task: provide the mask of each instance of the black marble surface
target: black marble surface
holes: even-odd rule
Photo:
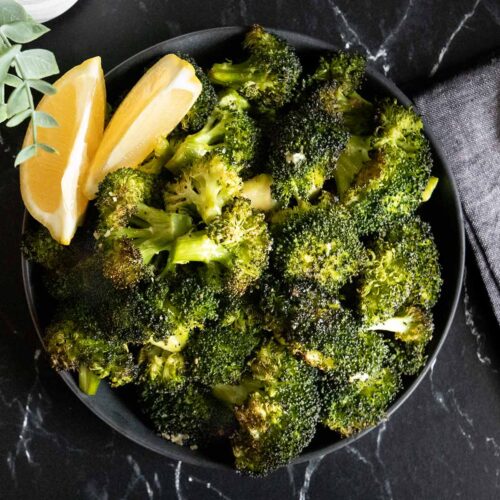
[[[467,258],[466,285],[453,326],[441,352],[425,380],[394,416],[350,447],[305,464],[278,471],[266,479],[249,479],[231,473],[202,469],[169,460],[144,449],[111,430],[80,403],[51,369],[37,341],[28,315],[21,282],[19,243],[22,213],[17,172],[11,165],[21,139],[20,133],[3,131],[0,137],[0,176],[2,285],[0,289],[0,498],[71,498],[100,499],[141,498],[215,499],[308,498],[462,498],[487,499],[500,497],[500,329],[495,322],[472,255]],[[53,31],[39,42],[56,53],[63,71],[89,57],[101,54],[105,70],[145,47],[181,33],[215,26],[256,23],[298,31],[334,42],[340,46],[360,48],[373,63],[411,94],[500,50],[500,2],[496,0],[356,0],[266,0],[200,1],[182,0],[81,0],[70,12],[49,24]]]

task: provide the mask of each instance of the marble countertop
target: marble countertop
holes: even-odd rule
[[[11,165],[21,140],[20,133],[2,130],[0,137],[0,198],[2,206],[0,255],[3,271],[0,295],[0,498],[75,498],[90,499],[161,498],[196,499],[295,498],[299,499],[348,498],[499,498],[500,492],[500,330],[494,319],[472,255],[468,254],[465,286],[453,326],[439,356],[414,394],[390,419],[350,446],[305,464],[285,468],[264,479],[250,479],[231,473],[199,468],[166,459],[131,442],[109,428],[80,403],[48,365],[29,318],[22,287],[19,254],[20,229],[23,210],[18,189],[18,173]],[[333,42],[339,46],[358,48],[376,66],[411,94],[500,51],[500,2],[496,0],[356,0],[278,0],[264,2],[260,0],[86,0],[49,25],[53,29],[39,44],[56,52],[62,71],[93,55],[101,55],[106,70],[138,51],[160,41],[190,31],[222,25],[245,25],[257,22],[272,27],[299,31]]]

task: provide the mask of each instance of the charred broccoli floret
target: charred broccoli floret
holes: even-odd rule
[[[192,57],[184,53],[178,53],[177,55],[188,62],[194,67],[196,76],[203,86],[200,94],[194,104],[181,121],[180,128],[184,131],[190,133],[196,132],[202,128],[215,107],[217,102],[217,97],[216,92],[208,77],[203,70]]]
[[[263,215],[252,210],[249,201],[244,199],[236,199],[224,207],[221,216],[215,219],[203,230],[178,237],[169,258],[169,267],[192,262],[200,262],[210,265],[217,265],[221,269],[220,278],[224,283],[223,287],[228,291],[237,295],[243,294],[247,289],[258,280],[267,265],[271,242]]]
[[[218,318],[218,297],[215,291],[203,283],[201,277],[197,274],[178,271],[176,273],[165,278],[157,278],[145,287],[136,308],[136,316],[146,327],[149,342],[171,352],[178,352],[183,349],[192,331],[203,328],[206,322]]]
[[[282,274],[284,279],[290,282],[297,281],[311,281],[332,292],[336,292],[344,285],[352,280],[362,268],[365,256],[365,251],[358,237],[348,212],[336,203],[331,205],[321,205],[305,210],[299,210],[287,218],[284,223],[278,226],[274,233],[274,248],[271,261],[275,269]]]
[[[319,88],[317,98],[321,106],[328,112],[338,117],[345,125],[351,133],[362,134],[371,132],[373,117],[373,105],[358,93],[365,74],[366,59],[358,54],[351,54],[344,52],[338,52],[328,57],[322,57],[316,70],[307,80],[306,86]]]
[[[360,308],[365,324],[369,326],[379,324],[395,315],[398,310],[407,303],[429,309],[435,304],[438,298],[442,283],[438,253],[428,224],[415,217],[412,221],[394,227],[384,236],[378,237],[370,247],[368,261],[360,281]]]
[[[389,405],[393,401],[401,386],[400,376],[396,371],[388,367],[381,367],[370,372],[365,372],[352,375],[347,381],[340,381],[328,375],[323,379],[321,389],[323,408],[323,423],[331,429],[336,431],[345,437],[349,436],[366,428],[377,424],[383,417]]]
[[[208,223],[221,214],[223,206],[239,194],[242,188],[242,181],[237,172],[222,156],[214,155],[208,155],[196,161],[192,165],[181,172],[178,179],[167,184],[164,193],[165,204],[167,211],[194,214],[199,214],[205,223]]]
[[[186,365],[184,357],[181,352],[171,352],[151,344],[147,344],[141,350],[139,354],[139,365],[140,371],[139,380],[146,384],[155,385],[165,388],[172,392],[183,389],[188,381],[188,377]]]
[[[271,188],[273,196],[282,206],[287,206],[291,200],[307,200],[318,193],[327,179],[333,177],[336,162],[348,139],[348,133],[337,119],[317,106],[316,101],[308,100],[299,107],[291,110],[276,124],[276,132],[271,139],[269,159],[269,171],[273,179]]]
[[[285,464],[308,445],[314,434],[319,415],[319,401],[314,372],[273,341],[269,341],[260,348],[250,365],[251,375],[247,385],[219,387],[216,394],[232,402],[231,396],[244,396],[244,402],[235,407],[235,413],[238,424],[238,428],[231,441],[237,469],[256,475],[266,474]]]
[[[218,104],[209,116],[203,127],[197,132],[182,138],[172,145],[174,152],[165,167],[174,173],[178,173],[198,159],[210,153],[214,153],[224,157],[229,164],[238,171],[246,168],[254,159],[258,151],[259,131],[255,122],[247,113],[244,99],[227,96],[222,97]]]
[[[249,53],[248,59],[240,63],[226,62],[213,65],[209,73],[209,77],[213,83],[237,90],[254,104],[258,112],[265,113],[279,109],[291,99],[301,72],[301,64],[293,49],[282,39],[266,31],[260,26],[254,25],[245,36],[244,47]]]
[[[172,390],[169,386],[163,387],[159,384],[142,383],[141,396],[144,411],[157,431],[165,438],[175,443],[194,446],[205,446],[223,437],[227,437],[234,430],[234,417],[229,408],[212,396],[209,390],[193,384],[189,384],[181,390]]]
[[[352,213],[361,234],[384,231],[393,224],[404,220],[411,216],[422,202],[422,195],[428,183],[432,162],[428,143],[421,131],[422,127],[421,119],[411,110],[391,101],[385,101],[379,111],[375,133],[368,141],[366,137],[352,137],[348,149],[339,160],[340,167],[336,172],[336,182],[342,202]]]
[[[233,325],[229,326],[214,325],[203,330],[190,341],[186,349],[186,356],[190,362],[194,379],[210,387],[220,384],[234,384],[240,381],[246,365],[246,361],[257,346],[261,338],[259,334],[253,331],[243,332]]]
[[[45,344],[53,366],[58,370],[78,371],[79,375],[79,385],[81,390],[89,395],[95,394],[101,379],[107,378],[112,386],[119,386],[132,382],[136,375],[136,368],[131,354],[128,349],[127,345],[98,336],[93,332],[83,329],[71,319],[61,319],[51,324],[48,328],[45,335]]]
[[[396,315],[370,327],[370,330],[375,330],[392,333],[394,338],[392,342],[392,349],[394,353],[394,364],[399,372],[406,375],[415,375],[422,367],[427,359],[426,350],[426,346],[432,337],[434,326],[431,313],[419,307],[411,306],[406,306],[397,312]]]

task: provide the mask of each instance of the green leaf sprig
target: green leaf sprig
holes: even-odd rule
[[[35,110],[34,90],[42,94],[55,94],[56,88],[43,79],[59,73],[59,69],[54,54],[46,49],[34,49],[22,50],[22,45],[33,41],[51,30],[30,17],[23,7],[13,0],[0,0],[0,123],[6,122],[6,127],[14,127],[31,118],[31,142],[18,153],[15,160],[16,166],[34,156],[39,149],[52,153],[57,153],[56,149],[49,145],[38,141],[37,127],[52,128],[58,126],[57,120],[49,114]],[[8,98],[6,91],[10,87]]]

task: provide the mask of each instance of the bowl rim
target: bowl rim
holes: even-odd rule
[[[453,297],[449,307],[449,312],[439,340],[421,371],[387,410],[385,418],[376,424],[348,438],[344,438],[318,449],[304,452],[290,461],[291,465],[307,462],[314,458],[321,457],[346,447],[384,424],[410,397],[434,365],[437,357],[448,335],[455,316],[463,282],[465,263],[465,236],[463,214],[459,198],[457,186],[453,173],[447,162],[445,154],[432,131],[424,123],[424,131],[433,148],[433,155],[440,163],[450,182],[458,228],[458,252],[459,260],[453,284]],[[92,404],[92,398],[81,392],[78,388],[69,372],[62,371],[58,373],[77,398],[98,417],[113,429],[139,445],[172,459],[210,468],[235,471],[233,467],[205,456],[201,457],[192,456],[188,458],[177,455],[174,450],[166,450],[160,446],[146,441],[133,433],[123,429],[109,417],[107,413]],[[106,79],[112,77],[124,67],[130,66],[143,57],[162,49],[163,45],[168,42],[177,42],[197,36],[225,33],[229,36],[237,36],[245,33],[249,26],[240,25],[210,28],[194,31],[161,41],[138,52],[122,61],[105,74]],[[26,300],[34,328],[43,347],[45,346],[37,312],[31,279],[31,265],[21,252],[22,276]],[[399,89],[396,84],[368,63],[366,70],[367,75],[383,87],[401,103],[407,106],[416,107],[412,100]],[[265,29],[286,39],[303,40],[320,50],[339,50],[337,46],[319,38],[290,30],[276,29],[264,26]],[[22,224],[22,233],[26,232],[31,216],[25,208]]]

